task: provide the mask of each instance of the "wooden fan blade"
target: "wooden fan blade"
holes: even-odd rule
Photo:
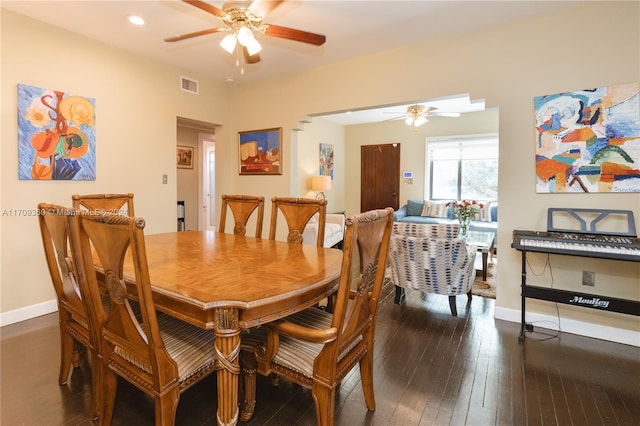
[[[251,12],[258,16],[263,17],[263,18],[270,12],[280,5],[285,0],[255,0],[249,8]]]
[[[176,36],[163,39],[166,42],[174,42],[183,40],[199,36],[220,32],[228,30],[224,28],[210,28],[212,29],[203,30],[191,33]]]
[[[183,2],[187,3],[213,15],[222,18],[225,14],[225,12],[218,8],[207,3],[203,1],[191,0],[183,0]]]
[[[268,36],[292,40],[310,44],[319,46],[325,43],[326,36],[312,33],[294,29],[275,25],[266,24],[266,30],[263,32]]]
[[[250,64],[254,64],[260,61],[260,57],[258,53],[255,54],[251,56],[249,55],[248,50],[244,45],[243,47],[243,51],[244,59],[245,63]]]

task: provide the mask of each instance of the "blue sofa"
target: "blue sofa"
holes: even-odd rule
[[[446,217],[437,217],[421,216],[424,205],[424,200],[409,200],[401,208],[394,212],[394,221],[398,222],[421,223],[431,224],[450,223],[459,223],[454,213],[452,204],[447,206]],[[490,210],[491,221],[485,221],[475,220],[471,222],[469,230],[474,231],[493,232],[497,237],[498,213],[498,202],[490,202],[489,208]]]

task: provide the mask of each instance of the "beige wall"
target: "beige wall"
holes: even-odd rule
[[[499,179],[500,210],[497,317],[519,321],[520,301],[520,254],[510,247],[512,229],[545,230],[548,207],[575,207],[598,208],[613,206],[635,212],[637,224],[640,207],[640,194],[539,194],[535,193],[533,97],[540,95],[638,81],[640,77],[640,5],[636,2],[586,2],[554,14],[522,20],[482,31],[415,45],[379,54],[374,54],[284,77],[241,86],[234,90],[235,116],[240,127],[256,128],[279,125],[289,128],[304,127],[304,119],[309,115],[464,93],[486,100],[487,107],[499,109],[500,160]],[[552,261],[554,285],[578,291],[583,290],[579,284],[582,269],[596,272],[596,292],[640,300],[640,266],[632,263],[553,256]],[[561,327],[565,330],[637,344],[640,325],[636,317],[560,305]],[[359,172],[359,156],[354,159],[349,145],[347,155],[345,198],[352,213],[359,200]],[[528,319],[555,319],[556,313],[554,304],[531,300],[528,304]],[[285,170],[285,178],[260,188],[269,193],[286,192],[290,184],[289,171]],[[542,273],[544,259],[531,257],[535,273]],[[285,144],[297,145],[300,139],[285,132]],[[548,271],[532,282],[552,281]],[[252,188],[253,181],[239,184],[245,189]]]
[[[488,107],[499,109],[500,158],[499,183],[500,211],[497,317],[519,321],[520,255],[509,247],[512,229],[545,229],[546,208],[567,206],[597,208],[608,206],[634,211],[639,224],[640,194],[535,194],[533,100],[534,96],[640,80],[640,6],[637,2],[583,2],[570,9],[489,29],[354,59],[279,78],[229,88],[218,86],[202,76],[187,75],[200,81],[201,97],[177,91],[180,72],[4,11],[2,15],[2,97],[1,208],[30,207],[43,200],[66,203],[73,192],[136,192],[136,211],[148,219],[150,233],[175,229],[175,117],[180,116],[223,125],[216,131],[217,193],[256,193],[271,196],[300,193],[299,153],[324,139],[304,137],[309,115],[469,92],[471,98],[484,98]],[[98,128],[98,181],[91,183],[45,182],[21,182],[16,180],[16,119],[16,85],[22,83],[52,88],[96,98]],[[3,314],[51,300],[53,295],[45,268],[35,219],[1,217],[1,310]],[[555,285],[580,290],[579,275],[584,267],[596,272],[596,291],[640,300],[640,266],[636,264],[556,256],[552,258]],[[283,127],[283,176],[237,176],[237,131]],[[636,344],[640,328],[637,317],[559,306],[563,329]],[[355,159],[345,145],[343,204],[351,212],[359,202],[359,162],[359,154]],[[551,303],[530,301],[530,317],[554,318],[556,310]],[[541,273],[543,259],[532,260],[534,270]],[[169,185],[161,185],[161,174],[169,174]],[[76,67],[62,67],[72,58]]]
[[[42,201],[69,205],[73,193],[134,192],[136,213],[147,220],[147,233],[174,231],[176,226],[176,120],[178,116],[214,123],[228,123],[230,114],[227,108],[231,101],[229,88],[183,70],[170,68],[78,36],[70,32],[46,25],[2,9],[1,40],[2,145],[0,149],[1,177],[0,210],[35,208]],[[97,180],[90,182],[62,181],[19,181],[17,169],[17,87],[19,83],[95,98],[96,104],[96,124]],[[24,316],[23,310],[35,307],[31,312],[55,308],[54,295],[46,267],[36,217],[2,215],[0,222],[0,307],[3,323]],[[200,81],[200,95],[196,96],[179,90],[179,75],[186,75]],[[168,184],[162,185],[162,174],[168,174]],[[217,134],[225,138],[224,125]]]

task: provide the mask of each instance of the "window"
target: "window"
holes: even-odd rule
[[[430,179],[425,186],[428,190],[428,199],[439,200],[497,200],[498,194],[498,138],[497,134],[485,135],[444,138],[426,138],[427,170],[425,174]]]

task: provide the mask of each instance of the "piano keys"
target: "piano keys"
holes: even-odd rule
[[[633,261],[640,262],[640,238],[625,237],[613,235],[603,235],[557,232],[549,232],[514,230],[512,248],[521,251],[526,251],[580,256]]]

